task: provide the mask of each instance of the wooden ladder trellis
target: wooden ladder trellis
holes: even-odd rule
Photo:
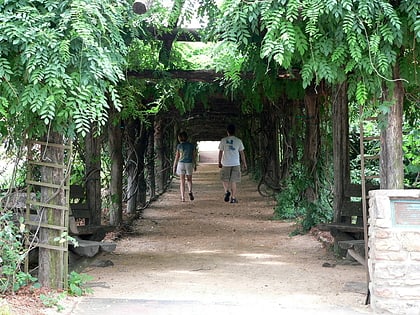
[[[376,117],[366,117],[361,106],[359,112],[360,116],[360,122],[359,126],[360,130],[360,144],[361,174],[362,206],[364,241],[365,264],[367,281],[367,293],[366,304],[370,304],[370,294],[369,285],[370,279],[368,261],[369,254],[368,235],[368,195],[366,181],[373,179],[380,179],[379,171],[380,167],[379,163],[380,159],[380,136],[377,124],[379,119]],[[366,175],[366,165],[367,161],[376,162],[377,172],[376,174]],[[371,143],[374,142],[377,147],[377,152],[374,154],[366,155],[365,152],[366,141]],[[369,135],[365,135],[365,126],[367,122],[376,122],[375,130],[370,130]]]
[[[27,176],[26,180],[27,190],[26,213],[25,221],[31,232],[31,237],[27,242],[27,248],[30,250],[37,247],[41,250],[48,251],[48,255],[54,255],[58,257],[57,262],[58,266],[49,266],[55,269],[53,272],[58,273],[58,288],[67,288],[68,282],[68,241],[67,237],[69,228],[70,170],[70,160],[72,156],[72,144],[61,144],[39,141],[29,141],[28,145],[27,164]],[[62,157],[61,161],[56,162],[52,161],[46,157],[45,152],[52,149],[59,153]],[[25,270],[29,273],[29,254],[25,264]],[[41,170],[51,175],[49,176],[41,176]],[[61,178],[60,182],[56,181]]]

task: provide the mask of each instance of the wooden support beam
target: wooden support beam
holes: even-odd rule
[[[184,79],[188,81],[205,82],[212,82],[223,77],[223,74],[212,70],[169,70],[165,71],[145,70],[140,71],[128,71],[127,74],[130,77],[136,77],[140,79],[161,79],[167,77],[175,79]]]
[[[213,82],[219,79],[223,79],[223,74],[212,70],[172,70],[162,71],[150,70],[146,70],[136,71],[132,70],[127,72],[128,77],[136,77],[140,79],[161,79],[165,77],[169,77],[175,79],[184,79],[188,81],[195,82]],[[298,70],[292,70],[292,73],[285,71],[279,71],[278,76],[279,79],[294,79],[300,76],[299,75]],[[242,79],[246,79],[251,80],[254,78],[252,73],[245,73],[241,75]]]

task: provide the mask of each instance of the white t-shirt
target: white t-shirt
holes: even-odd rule
[[[229,136],[224,138],[220,141],[218,149],[223,151],[222,161],[221,161],[223,166],[236,166],[240,165],[240,156],[239,152],[244,150],[244,147],[242,141],[238,138],[234,136]]]

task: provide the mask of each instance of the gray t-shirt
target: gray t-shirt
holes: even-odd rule
[[[188,142],[182,142],[177,145],[177,149],[180,153],[179,163],[180,162],[185,163],[192,163],[193,161],[193,155],[195,148],[195,147],[192,143]]]

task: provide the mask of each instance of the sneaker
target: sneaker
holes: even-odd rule
[[[231,193],[228,191],[227,190],[224,196],[224,200],[225,202],[229,202],[229,200]]]
[[[194,197],[192,192],[190,192],[189,194],[189,198],[192,202],[194,199]]]
[[[238,203],[237,199],[236,198],[232,198],[230,202],[231,203]]]

